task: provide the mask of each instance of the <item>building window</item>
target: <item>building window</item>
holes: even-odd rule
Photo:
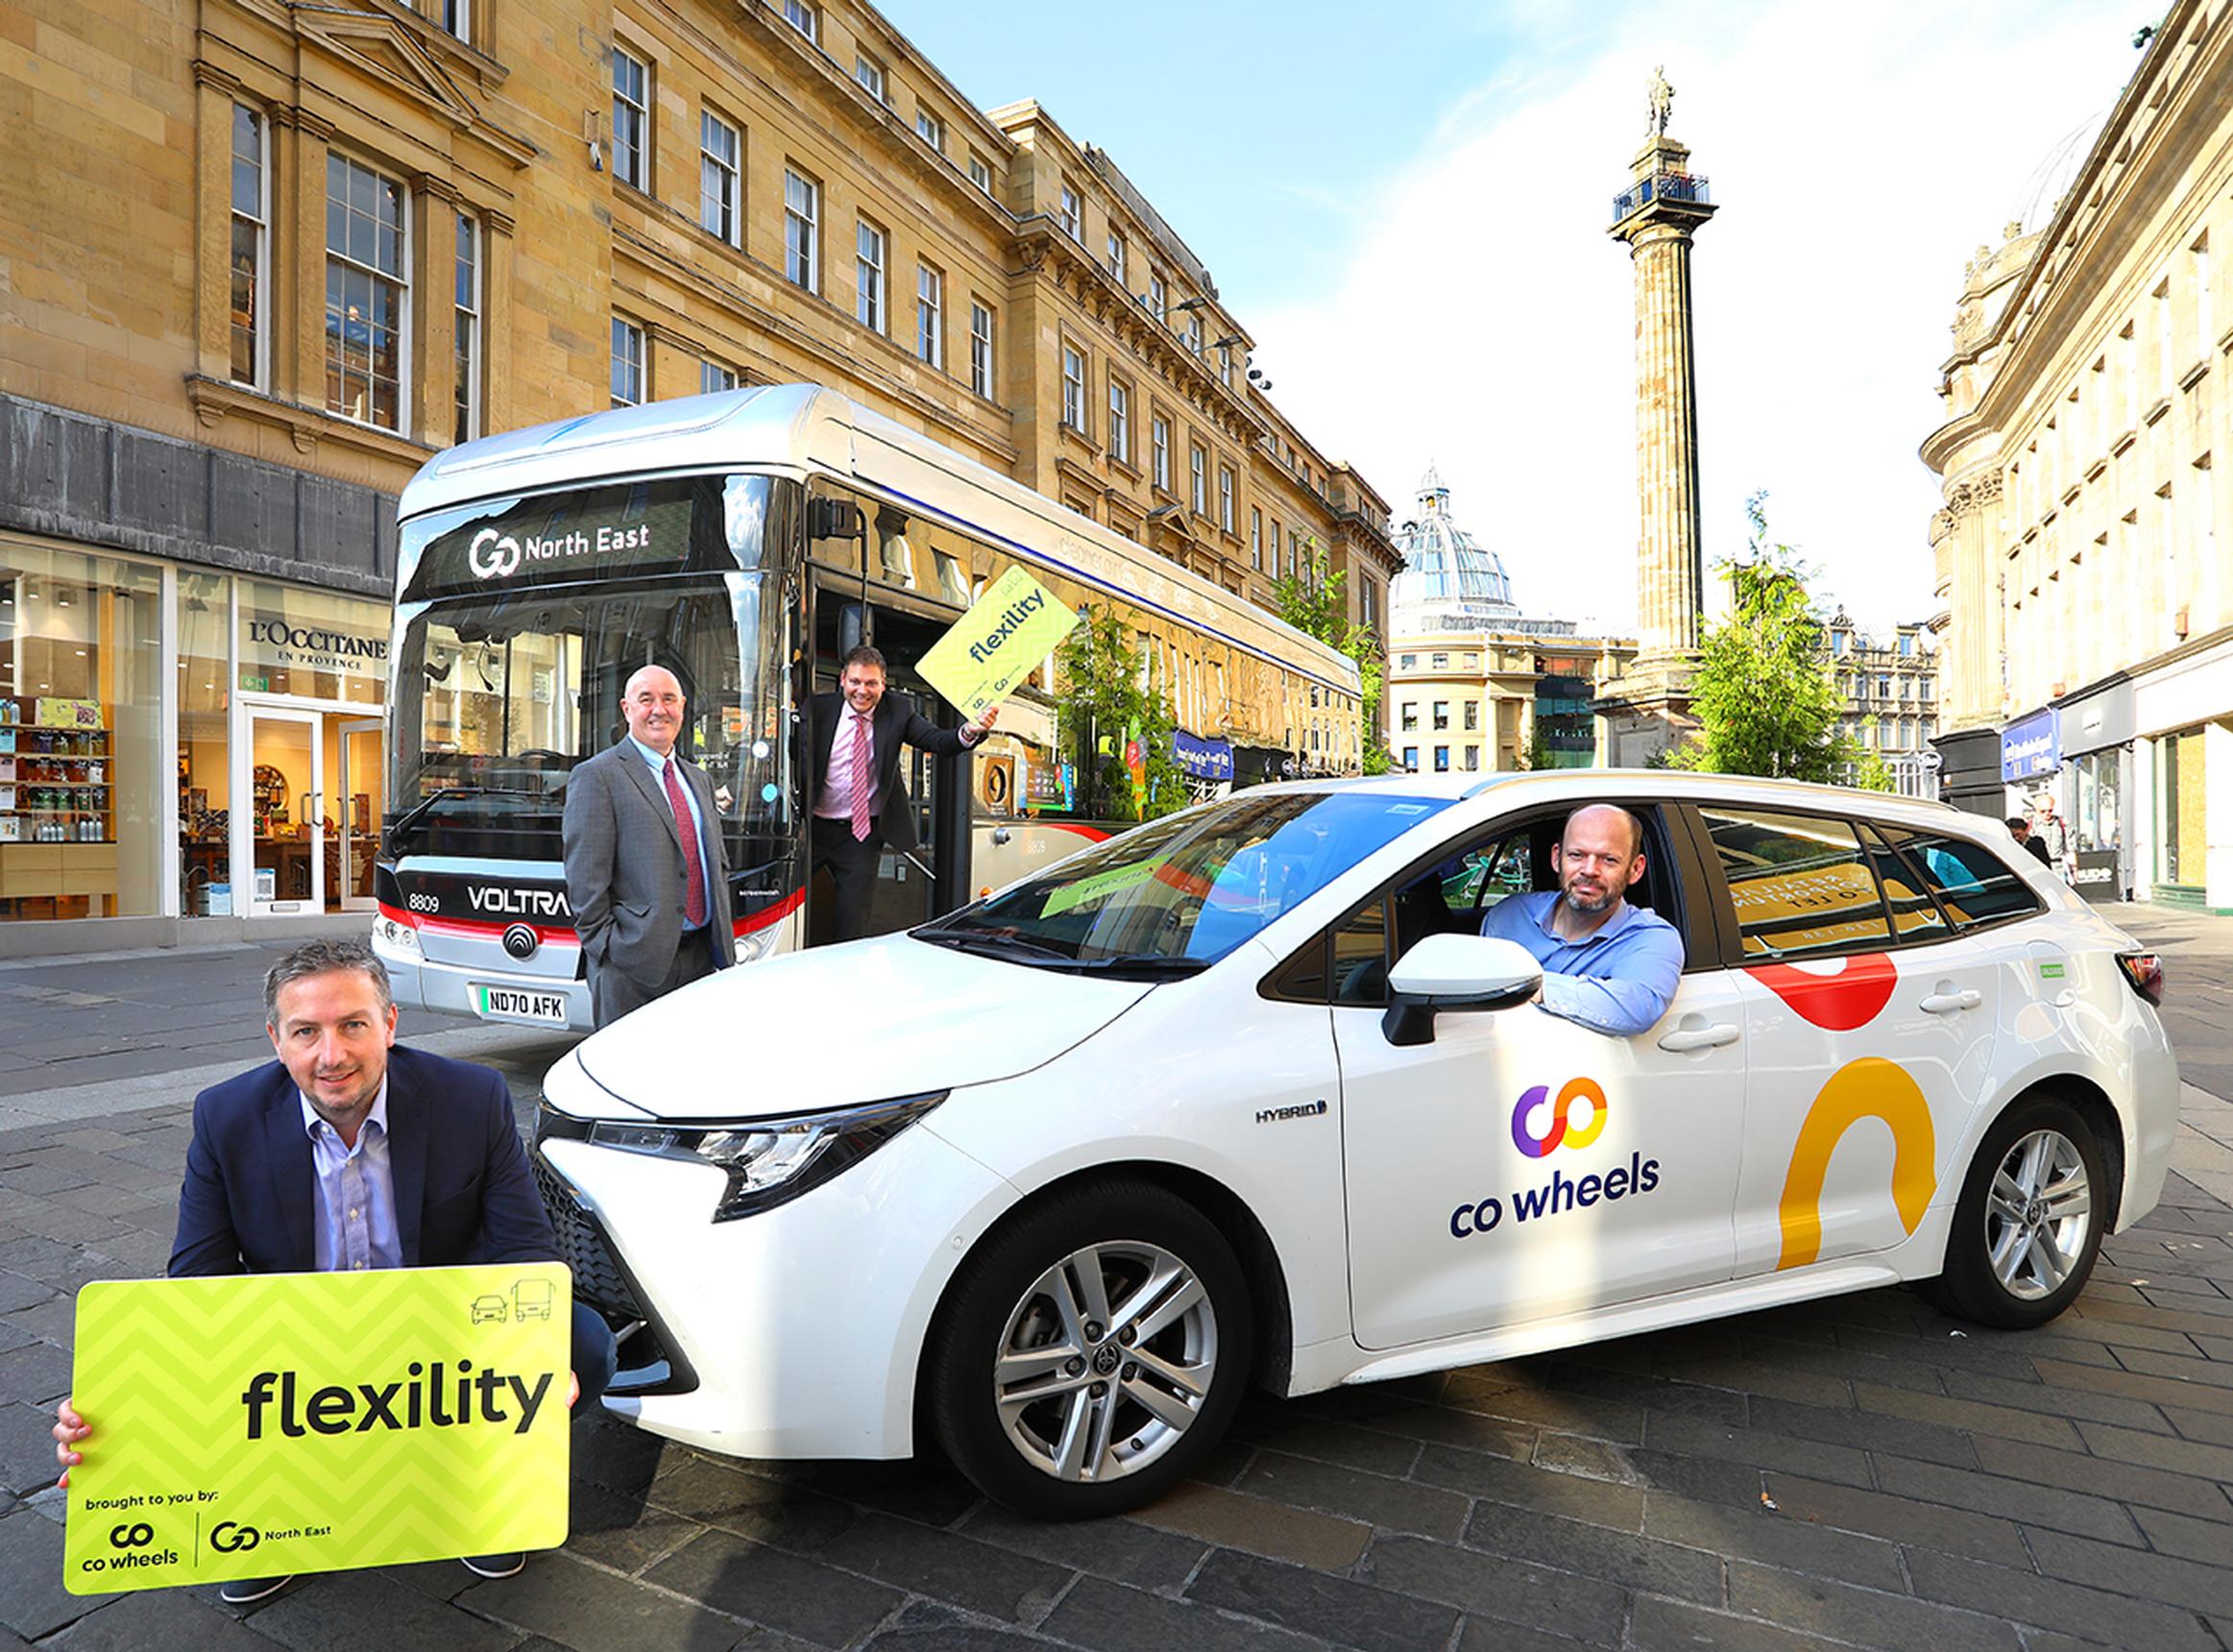
[[[973,301],[971,307],[971,328],[970,343],[972,386],[976,394],[987,400],[993,400],[995,395],[994,352],[994,318],[990,309]]]
[[[1412,653],[1405,653],[1398,656],[1398,669],[1407,670],[1415,669],[1417,665],[1417,655]]]
[[[616,315],[611,322],[611,400],[615,407],[638,405],[645,400],[644,337],[642,328]]]
[[[943,279],[941,273],[928,264],[919,264],[917,301],[917,352],[920,359],[934,369],[943,367]]]
[[[816,10],[805,0],[782,0],[782,12],[786,21],[811,42],[818,40],[818,15]]]
[[[394,431],[402,429],[403,342],[408,328],[403,185],[330,151],[328,158],[326,351],[327,410]]]
[[[1060,185],[1059,226],[1064,233],[1076,242],[1082,244],[1083,236],[1082,204],[1077,189],[1065,179]]]
[[[1220,373],[1222,383],[1227,388],[1231,387],[1233,377],[1233,357],[1231,348],[1220,346],[1221,362]]]
[[[1166,281],[1159,274],[1151,272],[1147,307],[1158,323],[1167,323],[1168,307]]]
[[[1207,452],[1200,444],[1190,444],[1190,505],[1195,514],[1207,516]]]
[[[1061,352],[1062,389],[1062,425],[1074,430],[1084,433],[1085,364],[1082,352],[1065,343]]]
[[[993,192],[993,177],[989,164],[973,152],[968,158],[968,174],[971,182],[989,197]]]
[[[881,103],[886,101],[886,73],[883,65],[864,54],[857,54],[853,77],[871,96]]]
[[[1433,766],[1435,772],[1441,773],[1449,771],[1449,746],[1437,744],[1434,748]]]
[[[614,175],[618,180],[641,190],[647,189],[648,72],[643,63],[617,45],[612,54]]]
[[[1411,772],[1418,772],[1418,747],[1414,745],[1408,745],[1403,748],[1402,761],[1404,768]]]
[[[1275,578],[1282,573],[1281,553],[1281,526],[1274,521],[1270,525],[1270,571]]]
[[[932,147],[942,154],[944,145],[945,131],[941,120],[926,109],[918,108],[915,122],[916,133]]]
[[[1121,284],[1125,281],[1127,273],[1127,247],[1124,238],[1112,230],[1107,236],[1107,272]]]
[[[810,292],[818,292],[817,276],[818,253],[818,185],[788,168],[786,172],[786,272],[790,281]]]
[[[1183,333],[1185,345],[1190,352],[1199,358],[1203,352],[1204,339],[1201,319],[1198,313],[1189,315]]]
[[[480,282],[480,239],[477,221],[462,213],[456,215],[453,287],[454,442],[461,444],[474,438],[479,429],[481,329]]]
[[[1218,474],[1220,527],[1227,534],[1236,532],[1236,508],[1234,474],[1230,468],[1220,465]]]
[[[865,220],[860,220],[857,229],[857,321],[880,334],[886,330],[886,304],[885,279],[886,234]]]
[[[1449,702],[1445,700],[1435,700],[1432,707],[1433,726],[1438,731],[1449,729]]]
[[[1446,652],[1436,652],[1430,655],[1430,669],[1443,670],[1448,668],[1449,657]]]
[[[1169,420],[1159,414],[1152,418],[1152,482],[1155,488],[1168,492],[1171,485],[1171,427]]]
[[[735,390],[738,386],[739,377],[736,371],[711,359],[701,360],[700,394],[716,394]]]
[[[232,108],[231,246],[231,377],[236,382],[258,387],[264,382],[267,356],[269,244],[268,179],[265,158],[265,122],[256,110],[237,103]]]
[[[1261,507],[1251,507],[1251,530],[1250,534],[1251,555],[1251,567],[1260,572],[1263,567],[1264,522]]]
[[[701,227],[730,245],[740,245],[740,137],[738,130],[709,110],[701,110]]]
[[[1130,454],[1129,433],[1129,388],[1112,376],[1109,382],[1108,447],[1111,456],[1121,462],[1130,463]]]
[[[1480,701],[1468,700],[1463,704],[1463,727],[1468,731],[1474,731],[1479,728]]]
[[[1402,702],[1400,709],[1400,731],[1405,732],[1415,732],[1419,725],[1419,712],[1417,702]]]
[[[1478,771],[1480,766],[1480,747],[1476,744],[1468,744],[1464,749],[1464,768],[1468,771]]]

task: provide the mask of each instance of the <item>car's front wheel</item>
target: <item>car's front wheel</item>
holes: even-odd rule
[[[932,1349],[926,1395],[934,1424],[951,1460],[987,1495],[1026,1516],[1058,1519],[1111,1516],[1152,1501],[1196,1468],[1225,1432],[1246,1384],[1253,1350],[1247,1285],[1233,1251],[1216,1227],[1185,1201],[1153,1183],[1128,1179],[1068,1189],[1031,1210],[986,1242],[957,1276]]]
[[[2046,1323],[2064,1311],[2083,1288],[2098,1256],[2109,1203],[2102,1154],[2092,1130],[2070,1104],[2051,1097],[2036,1097],[2014,1105],[1988,1130],[1974,1159],[1954,1216],[1944,1273],[1932,1294],[1947,1309],[1989,1326],[2024,1329]]]

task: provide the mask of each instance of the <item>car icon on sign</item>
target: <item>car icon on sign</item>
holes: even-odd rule
[[[472,1304],[471,1319],[473,1325],[492,1322],[502,1323],[507,1320],[507,1303],[500,1295],[490,1294],[477,1297]]]

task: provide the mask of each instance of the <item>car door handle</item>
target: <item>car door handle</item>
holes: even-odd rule
[[[1934,993],[1922,999],[1920,1008],[1927,1012],[1937,1014],[1947,1014],[1978,1008],[1982,1002],[1981,993],[1975,989],[1963,989],[1958,991]]]
[[[1659,1047],[1667,1051],[1679,1053],[1724,1046],[1735,1042],[1740,1035],[1740,1028],[1732,1024],[1713,1024],[1709,1026],[1679,1029],[1663,1035],[1658,1041]]]

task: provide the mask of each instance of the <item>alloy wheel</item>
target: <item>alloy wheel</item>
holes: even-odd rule
[[[2027,1301],[2043,1299],[2061,1287],[2084,1252],[2094,1218],[2091,1184],[2085,1163],[2075,1144],[2059,1130],[2042,1128],[2015,1140],[1996,1170],[1985,1200],[1986,1253],[1996,1277],[2011,1296]]]

